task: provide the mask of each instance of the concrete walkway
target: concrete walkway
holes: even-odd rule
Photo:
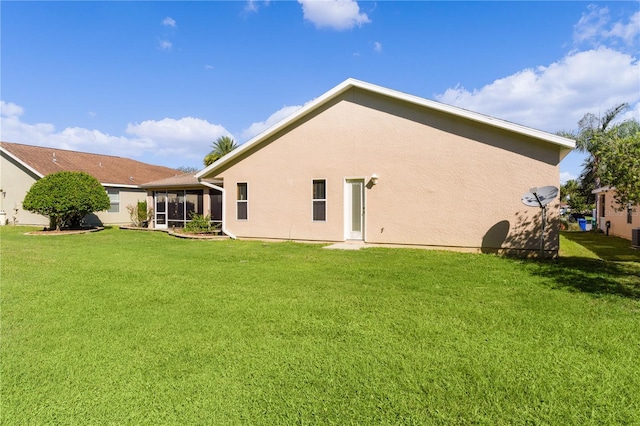
[[[348,241],[344,242],[341,242],[322,247],[325,249],[329,249],[350,250],[359,250],[362,248],[370,247],[370,246],[361,241]]]

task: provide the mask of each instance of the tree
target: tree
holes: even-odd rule
[[[109,209],[110,201],[104,188],[97,179],[83,172],[74,172],[62,171],[45,176],[34,183],[26,195],[22,205],[25,210],[48,217],[50,221],[50,229],[59,230],[63,227],[77,226],[85,215],[98,211],[103,211]]]
[[[189,166],[181,166],[176,169],[184,173],[195,173],[199,171],[199,169],[195,167]]]
[[[238,147],[237,143],[229,136],[222,136],[215,141],[212,145],[213,150],[205,156],[204,161],[204,165],[207,166],[211,165],[211,164],[232,151]]]
[[[580,182],[572,179],[567,181],[565,184],[560,186],[560,195],[561,201],[566,201],[569,206],[571,207],[572,211],[582,213],[590,210],[587,194],[584,193],[582,186]]]
[[[601,187],[601,179],[599,169],[601,160],[600,155],[601,151],[599,147],[603,140],[603,136],[608,134],[609,127],[616,117],[628,108],[628,103],[622,103],[608,110],[601,118],[591,113],[586,113],[578,123],[578,133],[565,133],[563,134],[576,140],[576,149],[581,152],[585,153],[589,153],[589,157],[583,166],[584,168],[581,178],[583,182],[583,187],[589,191]],[[584,185],[588,182],[592,183],[593,187]]]
[[[633,194],[633,178],[634,168],[629,164],[633,159],[633,142],[628,142],[631,146],[623,147],[625,139],[633,136],[640,130],[640,126],[635,119],[614,123],[615,119],[628,108],[628,103],[622,103],[607,111],[602,118],[588,112],[578,123],[578,132],[560,132],[561,135],[575,139],[577,151],[590,154],[583,164],[583,170],[579,180],[582,194],[585,198],[585,205],[590,206],[596,202],[592,191],[604,185],[615,186],[617,181],[621,186],[620,200],[634,199]],[[623,158],[622,152],[629,152],[629,158]],[[639,181],[637,173],[634,182]],[[627,173],[631,173],[630,177],[625,177]],[[629,179],[629,183],[625,183],[624,179]],[[616,177],[622,172],[621,178]]]
[[[607,132],[596,136],[596,154],[599,159],[599,174],[603,183],[616,188],[615,198],[619,205],[619,209],[624,209],[629,204],[635,205],[640,204],[640,124],[635,120],[630,120]]]

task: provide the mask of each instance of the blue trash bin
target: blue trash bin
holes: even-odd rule
[[[586,219],[584,218],[578,218],[578,223],[581,231],[586,231]]]

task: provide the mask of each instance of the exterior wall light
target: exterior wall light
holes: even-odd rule
[[[372,174],[370,179],[371,185],[376,185],[378,181],[379,178],[377,174],[373,173],[375,174]]]

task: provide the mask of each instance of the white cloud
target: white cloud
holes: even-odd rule
[[[285,106],[271,115],[265,121],[252,123],[250,127],[243,131],[242,135],[243,141],[249,140],[282,120],[301,108],[301,106]]]
[[[257,13],[261,5],[261,4],[268,7],[271,1],[269,0],[249,0],[245,3],[244,10],[243,8],[244,13]]]
[[[151,141],[138,140],[112,136],[96,130],[92,130],[76,127],[70,127],[58,132],[51,123],[40,123],[32,124],[23,122],[17,115],[8,116],[3,114],[0,118],[1,130],[0,138],[4,141],[40,146],[47,146],[59,148],[116,155],[132,156],[141,155],[145,147],[153,148]]]
[[[381,43],[376,41],[375,43],[374,41],[374,51],[377,53],[381,53],[382,51],[382,45]]]
[[[244,12],[248,13],[253,12],[257,12],[258,10],[258,4],[256,0],[251,0],[247,1],[244,7]]]
[[[207,64],[205,66],[206,71],[207,70],[211,70],[215,69],[214,66]]]
[[[615,37],[619,38],[623,40],[630,45],[634,45],[638,41],[638,37],[640,33],[640,12],[636,12],[630,19],[628,24],[618,22],[613,25],[611,30],[605,33],[605,36],[610,37]]]
[[[126,133],[142,138],[153,140],[159,143],[169,143],[182,142],[190,143],[196,141],[212,141],[220,136],[229,135],[226,131],[223,126],[212,124],[205,120],[191,117],[186,117],[180,119],[166,118],[159,120],[147,120],[140,123],[132,124],[128,124]]]
[[[575,129],[578,121],[584,114],[602,112],[622,102],[627,102],[636,108],[640,98],[638,79],[640,68],[637,58],[608,48],[602,48],[569,54],[559,61],[547,66],[540,66],[535,69],[527,69],[493,82],[481,88],[470,91],[462,87],[457,87],[435,96],[439,101],[532,127],[552,132]]]
[[[637,43],[640,32],[640,12],[634,13],[630,18],[628,23],[618,21],[610,24],[611,19],[608,8],[600,8],[595,5],[588,5],[588,12],[582,14],[581,18],[574,27],[573,39],[575,44],[587,43],[593,46],[599,46],[606,42],[616,42],[620,40],[631,47]]]
[[[0,140],[8,142],[13,142],[38,145],[44,143],[50,135],[54,134],[55,130],[54,125],[46,123],[29,124],[21,122],[20,117],[23,113],[23,109],[15,104],[8,104],[9,108],[5,108],[5,103],[2,101],[2,116],[0,116]]]
[[[573,36],[574,42],[579,43],[596,38],[602,33],[610,18],[608,8],[599,8],[595,5],[588,5],[588,13],[583,13],[578,23],[574,25],[574,32]]]
[[[0,114],[4,117],[14,117],[21,116],[24,112],[23,108],[13,103],[8,103],[4,101],[0,101]]]
[[[161,120],[148,120],[134,124],[128,124],[126,133],[135,136],[141,140],[152,142],[156,148],[156,154],[166,157],[180,157],[186,160],[200,160],[209,152],[211,143],[221,136],[231,136],[223,126],[210,123],[202,119],[189,117],[179,119],[165,118]]]
[[[357,2],[352,0],[298,0],[302,7],[305,20],[312,22],[317,28],[329,28],[337,30],[345,30],[371,22],[366,13],[361,13]]]
[[[53,125],[48,123],[31,124],[21,121],[20,116],[25,111],[17,105],[1,101],[2,115],[0,119],[0,137],[3,141],[113,155],[134,158],[144,161],[176,167],[187,164],[200,165],[203,157],[210,151],[211,143],[219,137],[231,135],[223,126],[210,123],[206,120],[189,117],[178,119],[149,120],[127,125],[126,132],[129,136],[114,136],[100,131],[77,127],[68,127],[58,132]]]
[[[159,48],[162,50],[170,51],[172,48],[172,44],[170,41],[166,40],[160,40],[159,43]]]
[[[162,22],[162,24],[163,26],[176,27],[176,22],[173,18],[169,17],[166,17]]]
[[[569,172],[560,172],[560,183],[564,185],[568,180],[576,180],[578,177]]]
[[[638,102],[634,104],[631,104],[629,109],[620,114],[619,119],[614,122],[623,121],[634,119],[640,121],[640,102]]]

